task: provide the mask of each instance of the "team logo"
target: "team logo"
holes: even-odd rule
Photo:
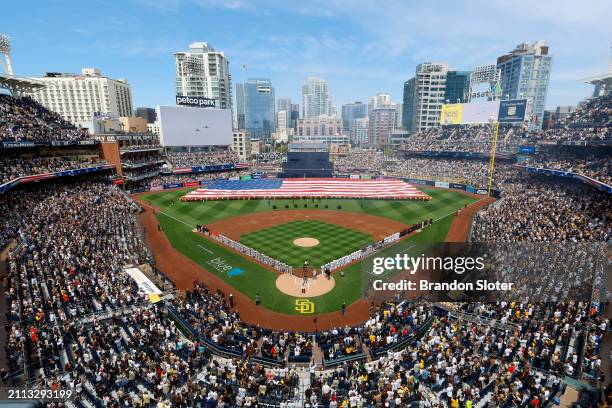
[[[315,309],[315,303],[311,301],[308,299],[299,298],[295,300],[295,310],[301,314],[310,314],[314,313]]]

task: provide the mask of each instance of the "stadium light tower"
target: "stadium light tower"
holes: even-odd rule
[[[493,179],[495,160],[498,139],[499,123],[494,117],[489,118],[489,122],[493,128],[493,140],[491,152],[490,156],[490,160],[489,179],[487,191],[487,196],[491,197],[491,190]]]
[[[0,34],[0,54],[4,55],[5,59],[4,63],[5,67],[6,74],[13,76],[13,72],[10,55],[10,38],[4,34]]]

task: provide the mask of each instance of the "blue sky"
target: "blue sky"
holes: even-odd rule
[[[580,83],[578,79],[606,72],[610,60],[612,0],[531,0],[411,1],[311,0],[307,1],[237,0],[124,0],[118,1],[25,0],[3,2],[0,13],[0,31],[11,36],[13,65],[17,76],[37,76],[47,71],[80,72],[81,67],[95,66],[108,76],[127,79],[131,83],[135,106],[154,106],[160,104],[174,104],[174,51],[186,49],[192,41],[206,41],[229,57],[234,84],[242,80],[242,64],[248,65],[247,77],[266,77],[272,80],[277,97],[289,96],[295,102],[299,101],[302,84],[308,75],[318,76],[328,80],[333,102],[339,108],[344,103],[355,100],[365,101],[378,92],[389,92],[394,101],[401,101],[404,81],[412,77],[416,64],[427,61],[447,61],[455,69],[470,69],[475,66],[495,62],[496,57],[510,50],[522,41],[547,40],[554,58],[547,107],[575,104],[593,91],[591,86]]]

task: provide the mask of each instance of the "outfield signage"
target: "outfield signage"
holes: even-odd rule
[[[182,96],[176,95],[176,106],[185,106],[207,108],[215,108],[216,104],[215,99],[211,98],[201,97],[186,96]]]

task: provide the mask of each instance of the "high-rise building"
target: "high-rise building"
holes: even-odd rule
[[[315,118],[322,115],[330,115],[332,110],[331,98],[329,92],[327,82],[321,78],[309,77],[302,88],[302,118]]]
[[[176,81],[176,95],[182,96],[203,97],[214,99],[216,108],[223,109],[232,109],[232,95],[231,76],[229,70],[229,63],[224,53],[215,50],[205,42],[195,42],[189,45],[189,51],[179,52],[175,53]]]
[[[299,104],[291,104],[291,112],[290,119],[291,121],[290,126],[291,128],[296,129],[297,125],[297,119],[299,119],[300,115],[300,108]]]
[[[410,131],[412,129],[413,113],[413,104],[416,100],[415,92],[416,90],[416,78],[413,77],[404,83],[403,97],[403,101],[402,126]]]
[[[447,63],[428,63],[419,64],[416,69],[415,77],[405,83],[404,88],[404,113],[403,124],[410,132],[421,131],[431,128],[439,126],[439,119],[442,106],[445,102],[446,80],[449,67]],[[372,128],[372,122],[369,127]]]
[[[403,113],[403,103],[391,103],[391,105],[390,106],[396,109],[396,120],[395,127],[402,127]]]
[[[134,116],[141,118],[146,119],[147,123],[150,124],[155,122],[157,118],[155,109],[154,108],[142,107],[137,107],[136,110],[136,115]]]
[[[293,142],[314,142],[330,144],[345,144],[349,142],[349,138],[342,131],[342,122],[340,118],[324,115],[312,118],[302,118],[298,119],[296,132],[293,138]]]
[[[236,153],[241,160],[246,160],[250,159],[251,153],[251,144],[248,136],[248,132],[244,130],[238,130],[234,129],[232,133],[233,133],[232,145],[231,147]]]
[[[278,98],[276,103],[277,103],[276,111],[277,113],[277,121],[276,128],[291,128],[291,98]],[[285,112],[284,117],[284,123],[280,123],[278,120],[279,115],[284,111]]]
[[[367,105],[361,102],[358,101],[342,105],[342,118],[343,130],[346,132],[351,132],[354,119],[365,118],[367,115]]]
[[[352,143],[359,145],[367,144],[368,142],[369,120],[368,116],[363,118],[354,119],[352,125],[350,136]]]
[[[471,71],[447,71],[445,94],[444,99],[450,103],[466,103],[468,100],[469,84]]]
[[[541,128],[550,76],[552,57],[549,53],[549,48],[544,41],[539,40],[532,44],[522,43],[509,53],[499,57],[497,61],[497,66],[501,71],[501,88],[502,98],[517,99],[528,99],[526,117],[530,123],[530,128]]]
[[[370,98],[370,100],[368,108],[369,111],[380,108],[385,107],[386,107],[391,104],[390,95],[386,93],[381,92]]]
[[[126,79],[112,79],[102,75],[99,69],[93,68],[83,68],[81,75],[70,73],[53,73],[49,72],[43,77],[34,79],[45,84],[45,87],[34,92],[27,92],[23,94],[31,97],[50,110],[57,112],[66,120],[84,127],[88,127],[87,123],[91,123],[94,116],[116,119],[120,117],[129,117],[133,115],[131,88]]]
[[[251,138],[262,139],[269,139],[276,128],[275,101],[275,96],[274,89],[269,79],[248,79],[246,84],[236,84],[236,93],[238,128],[247,130]]]
[[[375,109],[369,112],[369,121],[368,140],[370,144],[382,145],[391,143],[391,135],[396,125],[396,109],[390,106]]]

